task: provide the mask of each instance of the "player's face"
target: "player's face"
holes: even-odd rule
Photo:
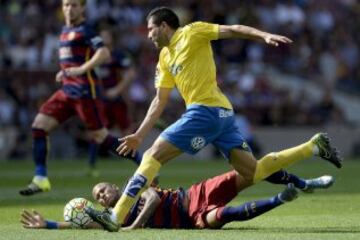
[[[92,194],[95,200],[101,204],[104,208],[114,207],[119,198],[120,198],[119,191],[118,187],[112,184],[104,183],[98,183],[93,189]]]
[[[164,22],[159,25],[156,25],[153,21],[153,17],[151,17],[148,21],[148,27],[147,25],[148,31],[148,38],[154,43],[157,48],[161,48],[168,45],[169,42],[166,36],[165,31],[166,25]]]
[[[82,18],[84,11],[84,6],[81,5],[80,0],[63,0],[62,3],[63,3],[62,7],[63,9],[63,13],[66,20],[72,23],[76,23],[77,22]]]

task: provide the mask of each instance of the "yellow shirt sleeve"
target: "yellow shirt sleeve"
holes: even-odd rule
[[[160,58],[156,68],[155,77],[155,88],[174,88],[175,86],[175,81],[173,77],[169,71],[165,68],[163,62],[162,64],[163,58],[163,54],[160,54]]]
[[[217,24],[208,23],[204,22],[196,22],[189,24],[191,34],[195,37],[197,37],[201,39],[208,40],[208,41],[217,40],[219,37],[219,25]]]

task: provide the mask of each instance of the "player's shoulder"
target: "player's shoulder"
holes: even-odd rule
[[[206,27],[210,25],[213,25],[213,23],[206,22],[202,21],[195,21],[197,22],[193,22],[188,24],[183,27],[184,31],[197,31],[199,29]]]
[[[91,34],[96,32],[95,27],[87,22],[83,22],[83,23],[79,25],[79,29],[85,32],[86,33],[87,33]]]

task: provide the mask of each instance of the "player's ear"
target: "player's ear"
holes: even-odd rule
[[[163,29],[165,29],[169,27],[167,23],[164,21],[163,20],[160,24],[160,27]]]

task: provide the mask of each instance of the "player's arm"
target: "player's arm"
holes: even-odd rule
[[[21,214],[21,218],[20,222],[22,223],[24,228],[33,229],[71,229],[73,225],[69,222],[59,222],[49,221],[43,218],[41,214],[34,210],[31,212],[24,210]]]
[[[277,46],[281,43],[288,44],[288,43],[292,43],[292,40],[284,36],[268,33],[255,28],[243,25],[219,25],[219,39],[240,38],[246,39],[250,39],[262,41],[270,45]]]
[[[122,228],[122,230],[130,230],[138,228],[144,227],[147,222],[149,219],[154,213],[159,204],[160,204],[161,200],[157,193],[156,192],[153,188],[148,188],[141,196],[145,201],[144,205],[140,213],[139,213],[137,217],[131,225],[127,227]]]
[[[160,117],[166,106],[167,105],[172,88],[161,88],[157,88],[156,95],[152,101],[148,110],[145,118],[137,131],[133,134],[127,136],[121,139],[122,142],[117,149],[117,152],[122,155],[123,154],[127,155],[132,152],[135,156],[135,152],[147,134],[152,128],[156,122]]]
[[[21,218],[20,221],[23,225],[24,228],[31,229],[72,229],[76,227],[70,222],[61,222],[51,221],[44,219],[42,215],[36,211],[34,210],[31,212],[24,210],[23,210],[21,214]],[[102,226],[94,222],[92,222],[87,225],[86,226],[87,229],[103,229]]]
[[[78,76],[84,74],[88,71],[92,70],[93,69],[97,66],[107,62],[110,60],[110,52],[108,48],[104,46],[99,48],[98,48],[92,57],[87,61],[80,66],[78,67],[71,67],[64,70],[63,73],[67,76]]]

